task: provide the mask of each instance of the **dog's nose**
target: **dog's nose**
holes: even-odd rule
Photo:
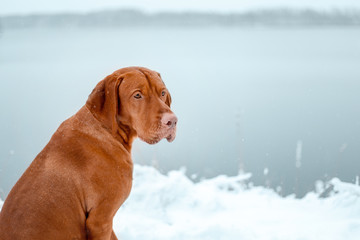
[[[164,113],[161,120],[162,124],[168,126],[166,127],[172,128],[176,126],[178,120],[175,114],[173,113]]]

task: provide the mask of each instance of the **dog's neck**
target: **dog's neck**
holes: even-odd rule
[[[86,105],[79,111],[80,115],[82,111],[84,111],[96,121],[105,129],[119,142],[120,142],[123,147],[131,154],[131,150],[133,141],[134,141],[137,136],[135,131],[125,124],[121,123],[120,121],[114,122],[113,122],[112,126],[109,126],[100,119],[96,118],[98,117],[92,113],[90,109],[88,109]]]
[[[117,128],[115,135],[113,132],[114,137],[118,139],[127,150],[130,154],[131,152],[132,144],[135,139],[137,136],[135,132],[128,126],[120,122],[118,122],[118,130]]]

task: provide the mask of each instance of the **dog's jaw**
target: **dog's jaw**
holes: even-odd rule
[[[143,141],[149,144],[155,144],[159,142],[163,139],[164,139],[165,137],[168,142],[172,142],[175,140],[176,134],[176,127],[170,129],[162,128],[161,128],[156,131],[151,132],[147,134],[138,134],[138,137]],[[148,137],[145,137],[146,136]]]

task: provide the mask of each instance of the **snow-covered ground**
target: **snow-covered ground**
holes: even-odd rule
[[[351,240],[360,239],[360,187],[353,184],[344,183],[335,178],[330,183],[335,187],[332,196],[325,198],[319,198],[319,194],[310,193],[302,199],[296,199],[292,196],[284,198],[277,195],[274,191],[260,187],[249,187],[245,184],[252,175],[248,174],[233,177],[221,176],[195,184],[186,177],[182,171],[173,171],[166,175],[161,175],[155,168],[135,165],[133,188],[130,197],[118,212],[114,220],[114,229],[120,239],[128,239],[181,240],[186,239],[213,240],[290,240],[294,239],[303,240]]]
[[[237,240],[306,240],[310,239],[317,240],[360,240],[360,187],[354,184],[344,183],[337,179],[333,179],[330,183],[333,189],[326,198],[320,198],[318,193],[309,193],[302,199],[296,199],[292,196],[282,198],[273,191],[262,187],[249,187],[250,174],[241,174],[235,177],[219,176],[215,178],[194,183],[185,176],[183,171],[173,171],[165,175],[160,174],[157,170],[151,167],[135,165],[133,188],[130,197],[118,212],[114,219],[114,229],[119,239],[130,240],[136,239],[159,240],[193,239],[206,240],[214,239]]]

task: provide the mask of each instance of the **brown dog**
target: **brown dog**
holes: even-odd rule
[[[154,144],[165,138],[170,142],[175,138],[177,118],[170,109],[171,97],[159,74],[146,68],[132,67],[119,70],[108,76],[98,84],[90,95],[86,104],[73,116],[62,123],[45,148],[41,151],[10,192],[0,213],[0,240],[38,240],[113,239],[117,239],[112,229],[112,223],[114,215],[129,195],[131,189],[133,165],[131,158],[131,147],[134,140],[137,136],[147,143]]]

